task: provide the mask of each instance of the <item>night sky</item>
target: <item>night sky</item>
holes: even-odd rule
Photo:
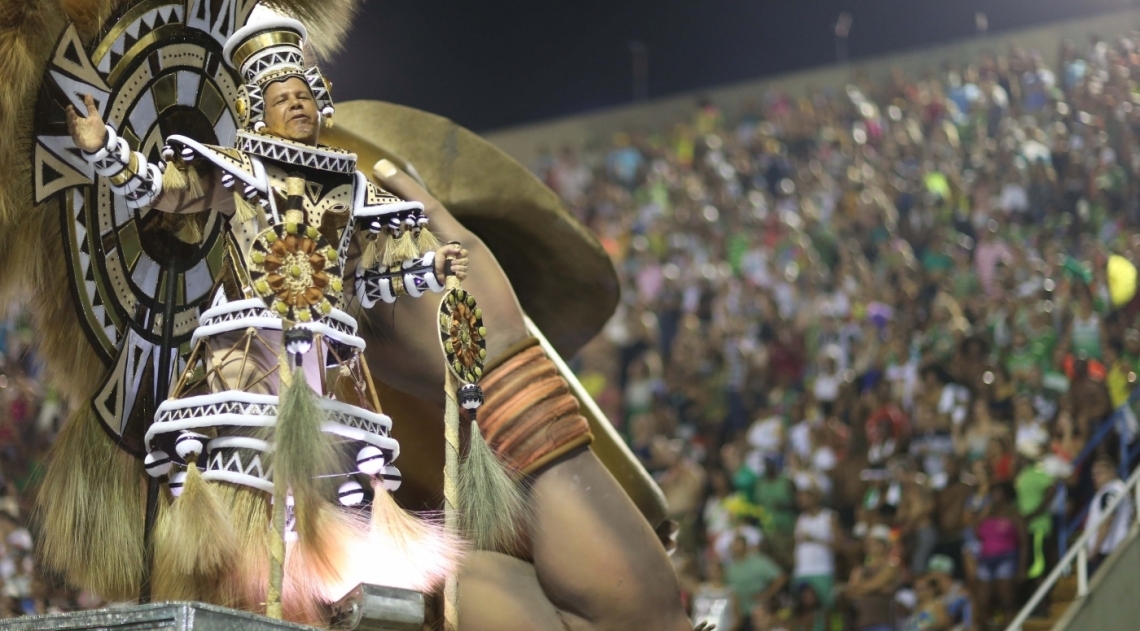
[[[1134,0],[583,0],[510,1],[488,0],[367,0],[349,36],[344,53],[324,64],[335,84],[337,100],[368,98],[397,102],[441,114],[475,130],[483,131],[632,102],[633,96],[630,42],[642,41],[648,50],[648,93],[651,98],[835,62],[834,23],[843,10],[854,16],[848,47],[852,60],[974,35],[976,11],[987,14],[990,33],[1132,6]]]

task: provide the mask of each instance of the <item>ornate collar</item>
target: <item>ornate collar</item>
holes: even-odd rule
[[[276,161],[335,173],[352,174],[356,169],[356,155],[343,150],[321,145],[313,146],[268,135],[243,131],[238,131],[235,145],[238,150]]]

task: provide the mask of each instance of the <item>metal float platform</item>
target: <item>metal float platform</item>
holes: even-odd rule
[[[312,627],[276,620],[247,612],[194,602],[165,602],[68,613],[23,617],[0,620],[0,631],[77,631],[81,630],[122,631],[312,631]],[[332,608],[332,628],[342,631],[422,631],[424,622],[424,598],[419,592],[370,585],[359,585]]]

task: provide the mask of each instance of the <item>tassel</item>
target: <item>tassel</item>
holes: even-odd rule
[[[416,245],[419,251],[419,255],[422,256],[429,252],[437,251],[441,246],[440,240],[425,226],[420,229],[416,238]]]
[[[182,217],[181,225],[176,233],[176,237],[181,241],[192,244],[197,244],[202,241],[203,235],[195,215],[187,215]]]
[[[200,177],[194,166],[192,164],[187,165],[186,174],[188,199],[193,200],[199,199],[203,197],[205,193],[201,183]]]
[[[178,166],[173,162],[168,162],[162,176],[162,186],[164,191],[181,191],[186,189],[188,185],[186,176]]]
[[[451,573],[456,572],[465,551],[463,541],[445,530],[440,523],[419,518],[403,509],[384,487],[382,480],[373,479],[374,496],[373,500],[369,554],[354,557],[355,562],[365,565],[357,575],[367,582],[427,592],[437,590]]]
[[[390,268],[399,267],[403,261],[415,258],[419,253],[410,230],[404,230],[399,237],[389,240],[383,254],[383,263]]]
[[[523,546],[525,533],[530,519],[524,494],[507,469],[484,440],[476,422],[472,421],[467,453],[461,464],[457,484],[460,530],[476,549],[517,555]]]
[[[196,464],[191,462],[188,467],[182,493],[160,517],[155,530],[156,567],[162,568],[161,576],[168,578],[172,587],[180,583],[203,585],[214,582],[224,572],[229,570],[239,553],[237,538],[231,521],[213,486],[203,478]],[[160,593],[168,591],[169,586],[162,586]]]
[[[385,233],[381,233],[374,238],[368,239],[361,261],[361,265],[366,269],[370,269],[377,266],[383,259],[385,250],[384,244],[387,239]]]
[[[243,224],[253,219],[257,216],[257,209],[238,192],[234,191],[233,195],[235,211],[234,216],[239,224]]]
[[[297,366],[292,373],[292,379],[281,396],[276,423],[273,459],[274,476],[279,476],[289,486],[295,501],[296,527],[300,540],[313,543],[319,536],[322,512],[329,505],[326,476],[338,470],[338,456],[332,441],[321,430],[325,416],[317,401],[317,395],[307,383],[303,369]]]

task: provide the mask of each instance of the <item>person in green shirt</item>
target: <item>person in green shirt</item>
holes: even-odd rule
[[[744,536],[737,536],[733,541],[731,548],[731,557],[727,564],[724,581],[735,596],[741,618],[746,616],[755,602],[767,602],[787,584],[787,575],[771,558],[754,548],[750,548]]]
[[[1043,450],[1040,444],[1029,442],[1022,442],[1018,446],[1019,464],[1019,472],[1015,480],[1018,510],[1025,520],[1028,533],[1033,545],[1033,555],[1031,565],[1027,573],[1027,578],[1034,579],[1040,576],[1045,568],[1045,540],[1052,533],[1053,519],[1050,509],[1055,491],[1055,480],[1039,461]]]
[[[761,507],[770,518],[770,532],[765,533],[771,538],[788,537],[789,541],[795,527],[796,515],[796,490],[793,482],[779,470],[777,461],[771,458],[765,458],[763,475],[756,479],[752,488],[752,501]]]

